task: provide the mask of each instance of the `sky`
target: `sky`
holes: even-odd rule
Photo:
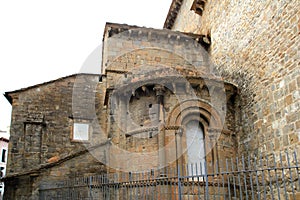
[[[10,124],[11,106],[2,94],[8,91],[12,91],[48,81],[79,72],[86,60],[92,53],[98,51],[101,44],[104,28],[106,22],[123,23],[134,25],[157,28],[162,28],[171,4],[171,0],[110,0],[108,1],[100,0],[13,0],[0,0],[0,90],[1,94],[0,99],[0,130],[7,130]]]

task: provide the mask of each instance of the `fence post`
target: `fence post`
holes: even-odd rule
[[[89,186],[88,184],[90,195],[90,199],[93,200],[92,189],[92,176],[90,176],[89,179]]]
[[[236,164],[232,158],[228,159],[224,162],[219,161],[216,165],[216,169],[215,173],[210,173],[210,165],[209,161],[205,161],[198,166],[191,165],[190,175],[188,166],[177,165],[177,168],[165,169],[165,176],[157,176],[160,171],[151,170],[148,177],[144,172],[139,174],[129,173],[119,173],[104,174],[95,176],[70,178],[65,180],[50,180],[41,182],[39,188],[39,198],[42,199],[100,199],[117,199],[121,198],[128,199],[174,199],[178,200],[189,199],[203,199],[207,200],[214,199],[292,199],[298,199],[300,182],[299,163],[296,150],[290,155],[288,151],[279,154],[277,159],[275,153],[267,154],[263,160],[262,153],[253,158],[241,156],[241,159],[236,156]]]
[[[182,200],[182,196],[181,185],[181,178],[180,171],[180,167],[178,164],[178,174],[177,172],[178,180],[178,192],[179,198],[177,199]]]
[[[286,152],[286,156],[288,164],[289,173],[291,186],[292,190],[293,199],[296,199],[294,188],[293,180],[291,167],[290,160],[290,156],[287,150]]]
[[[205,169],[205,199],[208,200],[209,200],[209,187],[208,180],[209,182],[208,177],[208,173],[206,160],[204,161],[205,167],[204,165]]]

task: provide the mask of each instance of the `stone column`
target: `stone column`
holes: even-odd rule
[[[157,103],[158,106],[157,111],[157,124],[159,129],[158,142],[158,165],[160,169],[162,169],[166,166],[165,149],[165,132],[164,125],[165,121],[164,112],[164,95],[165,89],[163,86],[159,85],[155,85],[154,89],[156,93]],[[162,170],[162,173],[164,173],[164,170]]]
[[[213,165],[213,171],[209,173],[214,173],[216,169],[216,166],[219,166],[218,159],[218,137],[221,132],[221,130],[220,129],[216,129],[210,128],[207,130],[207,134],[209,138],[210,142],[211,153]],[[219,170],[218,168],[217,170]]]
[[[182,155],[183,157],[182,144],[182,140],[183,130],[184,129],[180,128],[175,131],[176,151],[177,167],[177,171],[180,170],[180,174],[182,175],[184,170],[183,169],[183,159]]]
[[[119,116],[120,114],[119,120],[120,118],[120,126],[121,132],[122,134],[126,134],[127,132],[127,116],[128,108],[126,95],[122,95],[120,98],[120,108],[119,112],[120,110]]]

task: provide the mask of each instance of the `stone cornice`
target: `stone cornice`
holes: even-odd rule
[[[147,128],[143,128],[129,132],[125,134],[127,137],[135,135],[142,133],[145,133],[153,131],[157,131],[159,130],[158,127],[145,127]]]
[[[170,7],[167,17],[164,24],[164,28],[167,29],[172,29],[173,26],[177,17],[179,11],[183,2],[183,0],[173,0]]]

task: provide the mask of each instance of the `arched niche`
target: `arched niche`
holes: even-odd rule
[[[197,169],[198,174],[203,174],[207,172],[213,172],[215,168],[218,155],[216,146],[215,139],[220,132],[216,131],[212,135],[211,130],[222,130],[223,121],[217,110],[209,103],[203,100],[195,99],[191,99],[182,102],[176,105],[169,115],[166,121],[166,127],[177,127],[182,131],[177,131],[176,136],[176,157],[178,158],[177,163],[180,167],[183,173],[189,175],[195,175]],[[199,159],[195,159],[192,154],[195,154],[195,150],[198,146],[199,151],[198,153]],[[191,122],[192,123],[198,123],[198,128],[192,128],[198,130],[191,130]],[[195,146],[191,146],[189,147],[191,139],[195,141]],[[198,132],[198,135],[193,132],[194,131]],[[193,158],[189,158],[190,155]],[[195,162],[192,162],[194,158]],[[194,165],[197,163],[198,166]],[[205,155],[204,157],[203,152]]]

